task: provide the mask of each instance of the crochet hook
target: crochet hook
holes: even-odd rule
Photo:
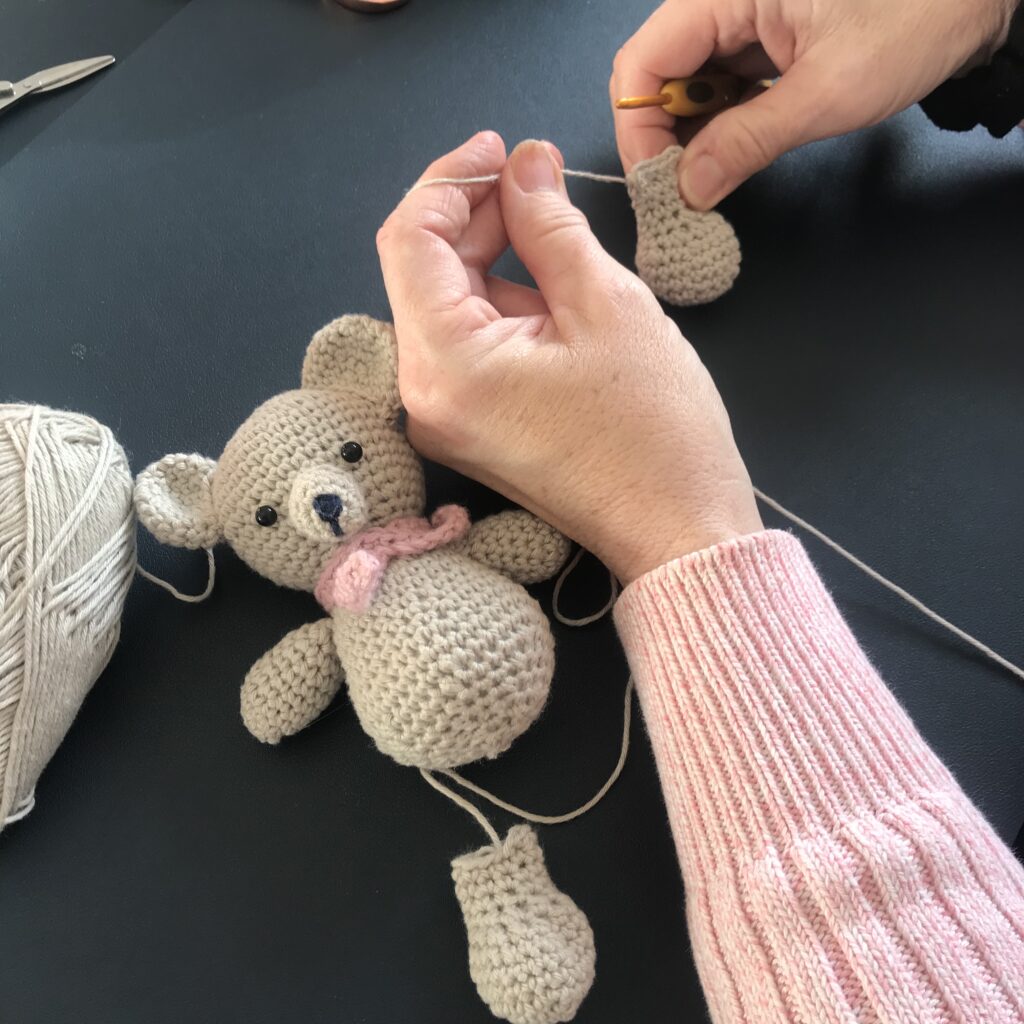
[[[739,102],[744,82],[738,77],[727,73],[710,72],[683,78],[666,81],[658,95],[619,98],[614,102],[617,109],[633,109],[660,106],[668,113],[677,117],[690,118],[714,113]]]

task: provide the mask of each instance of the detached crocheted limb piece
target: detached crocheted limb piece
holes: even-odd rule
[[[510,510],[490,516],[474,524],[461,548],[464,553],[521,584],[531,584],[549,579],[557,573],[569,556],[571,545],[567,538],[539,518],[524,510]]]
[[[285,736],[293,735],[311,723],[329,704],[341,687],[343,672],[335,647],[331,619],[327,618],[304,625],[289,633],[252,666],[241,689],[241,715],[248,730],[260,741],[276,744]]]
[[[638,274],[657,296],[674,305],[687,306],[709,303],[731,289],[739,272],[741,257],[739,244],[731,225],[717,212],[701,212],[689,209],[680,198],[678,190],[678,163],[683,150],[681,146],[671,146],[658,156],[637,164],[625,180],[637,219],[637,241],[636,264]]]
[[[668,563],[626,588],[615,613],[648,725],[684,875],[693,949],[715,1024],[824,1024],[961,1022],[965,1024],[1017,1024],[1024,1019],[1024,872],[921,737],[855,641],[796,538],[773,530],[731,541]]]
[[[452,861],[452,877],[467,929],[470,973],[481,997],[495,1015],[514,1024],[558,1024],[572,1019],[593,983],[596,957],[593,934],[585,915],[568,896],[558,890],[549,876],[536,835],[527,825],[512,826],[502,845],[489,845]]]

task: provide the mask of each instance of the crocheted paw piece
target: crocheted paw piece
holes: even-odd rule
[[[568,896],[558,890],[549,877],[536,835],[527,825],[516,825],[500,845],[489,845],[452,861],[452,873],[468,936],[470,974],[482,999],[495,1015],[514,1024],[555,1024],[572,1020],[593,983],[596,957],[593,934],[585,915]]]
[[[678,306],[692,306],[710,302],[729,291],[739,272],[741,257],[739,244],[731,225],[717,212],[700,212],[688,208],[678,195],[677,172],[682,146],[670,146],[660,155],[637,164],[627,178],[627,187],[637,219],[637,241],[636,264],[638,275],[661,299]]]

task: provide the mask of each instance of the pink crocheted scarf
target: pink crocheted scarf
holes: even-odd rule
[[[315,589],[315,597],[328,613],[339,607],[355,613],[366,613],[375,598],[388,563],[394,558],[424,553],[445,546],[467,535],[470,523],[466,509],[456,505],[446,505],[437,509],[429,520],[423,517],[398,518],[383,526],[364,529],[338,548],[326,564]]]

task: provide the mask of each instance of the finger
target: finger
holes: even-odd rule
[[[469,178],[487,178],[499,172],[506,155],[503,141],[498,133],[491,131],[480,131],[454,150],[432,162],[411,188],[399,205],[399,209],[424,190],[439,194],[467,198],[470,206],[475,206],[493,190],[495,184],[487,180],[459,185],[458,180]],[[446,179],[454,179],[449,184],[427,184]]]
[[[462,235],[454,246],[455,252],[466,268],[473,294],[481,296],[487,296],[487,276],[492,266],[508,247],[509,242],[501,212],[497,189],[495,188],[472,210],[469,223]]]
[[[662,5],[626,43],[616,56],[610,89],[613,106],[616,136],[621,160],[628,173],[637,162],[657,155],[674,142],[674,118],[659,107],[621,110],[614,107],[615,99],[628,96],[658,95],[665,81],[694,74],[712,56],[718,41],[718,29],[709,0],[693,0],[685,5]]]
[[[761,79],[772,79],[778,76],[780,72],[760,43],[755,43],[743,47],[738,53],[726,56],[717,53],[712,62],[711,70],[727,72],[747,81],[754,82]]]
[[[486,295],[486,275],[509,246],[509,238],[506,230],[497,186],[486,195],[481,203],[473,209],[469,223],[455,249],[470,275],[470,282],[474,295]],[[564,168],[565,162],[555,146],[548,142],[544,142],[560,167]]]
[[[551,315],[547,305],[537,289],[496,277],[492,276],[486,279],[486,288],[488,299],[501,316],[508,318]]]
[[[473,221],[473,212],[495,189],[491,183],[468,185],[425,185],[408,193],[378,233],[378,248],[384,279],[396,325],[420,323],[422,327],[439,326],[433,322],[458,320],[462,329],[471,331],[474,326],[494,318],[497,314],[474,293],[470,272],[457,251]],[[432,163],[421,179],[478,177],[498,173],[505,162],[504,143],[496,133],[485,132],[475,136],[453,152]],[[487,247],[480,237],[474,242],[478,250]]]
[[[505,229],[505,220],[502,216],[502,207],[497,186],[483,200],[473,211],[469,224],[455,249],[467,267],[479,273],[481,282],[509,246],[508,233]],[[564,169],[565,162],[557,147],[545,141],[549,153],[555,158],[559,167]]]
[[[837,133],[843,126],[829,124],[831,103],[826,93],[828,79],[813,62],[804,60],[794,64],[772,87],[747,102],[719,113],[689,143],[680,162],[680,193],[688,205],[701,211],[711,208],[753,174],[767,166],[782,154],[807,142]]]
[[[715,113],[685,118],[678,118],[675,127],[675,138],[685,148],[721,111]],[[767,78],[761,78],[755,81],[748,80],[741,82],[740,87],[741,91],[737,101],[740,104],[748,102],[765,91],[771,84],[771,80]]]
[[[470,222],[455,248],[470,274],[470,279],[474,294],[487,295],[487,276],[493,265],[509,246],[509,241],[501,211],[499,193],[496,187],[472,210]],[[560,152],[553,146],[548,146],[560,167],[564,168],[564,161]]]
[[[591,319],[607,307],[607,284],[628,272],[605,252],[591,231],[584,215],[569,201],[560,167],[547,144],[529,140],[517,146],[503,171],[500,186],[501,207],[511,244],[533,278],[558,327],[569,326],[580,318]]]

